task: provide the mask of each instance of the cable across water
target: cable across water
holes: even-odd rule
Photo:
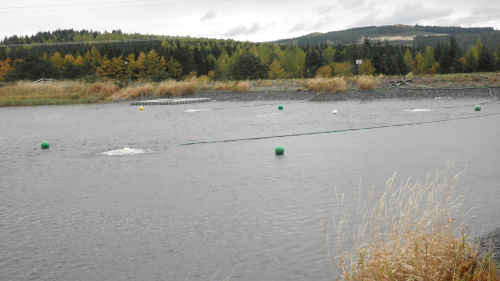
[[[193,145],[200,144],[217,143],[226,142],[245,141],[266,139],[288,137],[321,134],[336,133],[354,131],[386,128],[395,127],[416,125],[452,121],[479,118],[491,116],[500,115],[500,112],[496,113],[488,114],[484,115],[464,117],[458,118],[427,121],[411,123],[389,125],[359,128],[344,129],[338,130],[326,131],[303,133],[280,135],[259,137],[224,140],[212,141],[205,141],[188,143],[180,144],[181,145]],[[478,104],[487,104],[498,100],[498,98],[493,96],[492,93],[491,88],[485,87],[464,87],[460,88],[431,88],[435,89],[489,89],[489,93],[492,99],[492,100]],[[260,105],[240,106],[237,107],[250,107],[254,106],[275,105],[273,104],[258,104]],[[445,108],[454,108],[470,106],[472,105],[460,105],[462,106],[444,107]],[[310,101],[321,95],[321,94],[309,100]],[[376,92],[378,94],[385,95],[388,99],[387,95]],[[227,109],[225,108],[213,108],[216,109]],[[229,108],[237,108],[235,107],[226,107]],[[384,88],[389,89],[394,87]],[[413,86],[419,86],[418,84]],[[298,101],[293,103],[299,103]],[[292,102],[287,104],[293,104]]]

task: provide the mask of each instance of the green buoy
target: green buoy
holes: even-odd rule
[[[475,111],[481,111],[481,107],[478,105],[475,106]]]
[[[275,151],[277,155],[280,154],[284,154],[284,147],[280,145],[278,145],[275,149]]]
[[[42,150],[43,149],[48,149],[50,145],[49,144],[47,141],[45,141],[41,143]]]
[[[281,105],[279,105],[278,108],[279,110],[283,110],[283,106]]]

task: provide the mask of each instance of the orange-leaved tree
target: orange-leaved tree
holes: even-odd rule
[[[11,66],[11,60],[8,56],[5,61],[0,61],[0,80],[4,80],[4,76],[5,76],[7,72],[16,70]]]
[[[324,66],[319,69],[318,70],[316,76],[318,78],[330,78],[332,75],[332,69],[328,66]]]

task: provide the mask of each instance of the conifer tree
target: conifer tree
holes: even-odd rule
[[[479,53],[477,63],[477,67],[478,71],[485,72],[490,72],[495,71],[496,66],[495,63],[495,59],[493,55],[488,48],[488,47],[484,46]]]
[[[135,64],[137,71],[137,78],[145,78],[146,76],[146,65],[145,61],[146,59],[146,55],[142,52],[141,52],[138,57]]]
[[[136,69],[137,70],[136,64],[135,57],[134,53],[131,53],[131,54],[127,56],[124,63],[127,62],[127,67],[125,75],[126,78],[129,79],[135,80],[137,77]]]
[[[311,49],[313,50],[309,50],[306,54],[305,61],[304,75],[306,78],[310,78],[315,76],[317,71],[323,64],[322,56],[321,55],[316,49]]]
[[[99,67],[102,63],[103,60],[102,59],[101,55],[95,46],[93,46],[90,51],[89,56],[89,57],[91,64],[92,69],[94,72],[97,71],[97,67]]]
[[[395,61],[397,66],[398,71],[399,70],[397,74],[401,75],[405,75],[409,72],[405,59],[401,50],[402,49],[398,49],[396,55]]]
[[[466,72],[476,72],[477,70],[477,58],[475,57],[473,52],[471,51],[472,52],[467,52],[464,56],[465,63],[464,70]]]
[[[181,64],[173,58],[171,58],[169,62],[167,64],[167,71],[169,75],[173,78],[177,80],[180,80],[182,76],[183,70]]]
[[[233,74],[234,79],[238,80],[255,79],[263,79],[267,77],[267,73],[266,66],[261,62],[261,58],[257,57],[252,53],[248,52],[245,52],[239,56],[234,63]]]
[[[275,58],[273,62],[270,66],[269,75],[269,79],[281,79],[285,78],[286,74],[284,70],[281,66],[278,60]]]
[[[125,80],[126,74],[126,70],[124,61],[122,56],[120,55],[118,58],[114,57],[111,61],[111,65],[110,76],[117,79],[121,80]]]
[[[421,54],[423,53],[419,52],[418,53],[414,60],[414,67],[413,67],[416,74],[423,74],[424,72],[424,67],[425,57]]]
[[[404,57],[405,61],[408,71],[413,71],[413,61],[411,53],[412,52],[408,49],[406,49]]]
[[[147,76],[152,76],[158,73],[162,68],[160,58],[157,52],[153,49],[146,55],[146,56],[144,64],[145,65],[146,73]]]

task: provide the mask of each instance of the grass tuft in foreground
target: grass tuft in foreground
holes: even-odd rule
[[[377,198],[373,198],[373,189],[367,201],[363,203],[358,221],[361,226],[356,233],[350,232],[347,227],[349,214],[347,210],[338,223],[338,239],[335,246],[337,252],[334,258],[330,255],[326,223],[324,223],[325,251],[333,272],[336,268],[343,280],[468,280],[481,280],[498,281],[497,266],[490,255],[480,256],[478,250],[479,245],[468,238],[462,223],[456,219],[463,197],[453,198],[453,192],[460,175],[449,175],[450,166],[448,165],[442,174],[436,172],[434,182],[428,178],[423,182],[418,181],[413,184],[408,181],[396,189],[393,188],[394,176],[387,182],[386,190]],[[355,191],[356,201],[360,203],[361,189],[357,195]],[[346,251],[346,245],[351,249]]]

